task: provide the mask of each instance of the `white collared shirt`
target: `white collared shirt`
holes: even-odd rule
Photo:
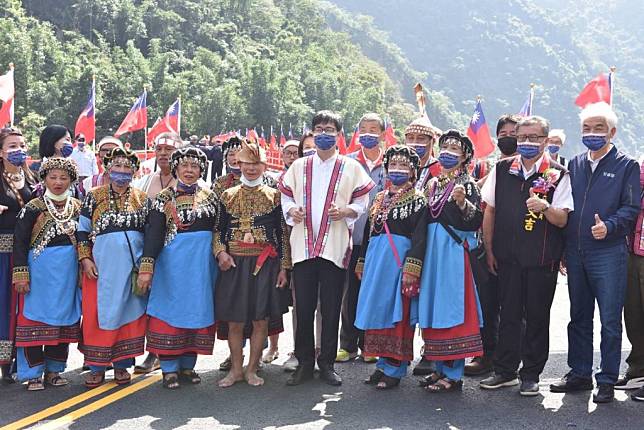
[[[313,237],[316,238],[320,229],[327,193],[330,186],[330,182],[334,166],[338,155],[336,154],[326,160],[322,160],[317,153],[312,155],[313,159],[312,174],[311,199],[311,222],[313,229]],[[351,209],[358,215],[354,218],[344,218],[349,229],[351,229],[356,220],[365,212],[369,204],[369,192],[364,195],[356,198],[349,204],[345,207]],[[293,227],[294,223],[288,212],[294,207],[298,207],[294,199],[282,193],[281,198],[282,210],[287,224]]]
[[[587,158],[590,164],[591,172],[595,171],[599,163],[602,159],[608,155],[613,146],[611,143],[609,149],[605,154],[598,158],[599,159],[593,160],[591,157],[591,153],[590,149],[587,153]]]
[[[81,177],[89,177],[95,175],[99,173],[97,162],[95,155],[92,150],[86,147],[84,151],[81,151],[75,147],[70,157],[76,164],[78,168],[78,175]]]
[[[378,162],[381,161],[382,154],[382,150],[383,149],[379,148],[380,151],[378,156],[375,161],[370,160],[364,152],[364,148],[361,148],[362,154],[369,172],[371,172],[379,165]]]

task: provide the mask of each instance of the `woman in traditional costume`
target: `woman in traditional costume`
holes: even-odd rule
[[[65,370],[70,344],[80,340],[81,295],[78,283],[78,266],[76,234],[81,202],[70,196],[70,188],[77,179],[76,165],[70,160],[62,158],[51,158],[42,163],[39,174],[45,189],[43,195],[32,200],[24,206],[17,219],[13,249],[13,284],[19,296],[16,335],[18,377],[19,381],[28,381],[27,390],[34,391],[44,389],[44,383],[53,386],[67,385],[68,381],[59,374]]]
[[[219,386],[228,387],[244,379],[252,386],[262,385],[264,381],[256,374],[263,347],[268,334],[268,320],[281,318],[288,309],[286,292],[287,278],[286,270],[290,268],[290,249],[286,232],[286,225],[282,217],[279,191],[264,184],[263,179],[266,161],[265,152],[256,143],[244,144],[237,156],[242,169],[241,184],[223,192],[219,207],[219,220],[215,235],[215,254],[222,272],[216,290],[216,312],[219,320],[227,322],[229,327],[229,347],[231,352],[232,366],[228,375],[219,382]],[[243,360],[242,351],[243,331],[246,324],[253,325],[249,364],[244,372],[242,368]]]
[[[215,339],[214,287],[218,273],[213,254],[213,235],[217,214],[217,199],[212,191],[197,184],[207,165],[207,157],[201,150],[191,147],[175,150],[171,158],[171,171],[177,182],[176,187],[169,187],[160,192],[153,203],[149,218],[149,226],[145,236],[145,246],[137,285],[143,290],[151,289],[147,310],[149,317],[147,336],[147,350],[159,356],[163,375],[163,386],[170,389],[178,389],[180,381],[196,384],[201,382],[201,378],[194,370],[198,354],[211,355]]]
[[[482,223],[482,213],[480,209],[480,194],[474,179],[469,175],[467,167],[473,155],[473,144],[467,136],[455,130],[449,130],[440,137],[439,141],[441,172],[439,176],[431,179],[426,189],[428,202],[426,224],[426,234],[421,235],[426,241],[425,255],[423,260],[419,299],[419,323],[424,341],[424,357],[435,362],[436,369],[420,383],[431,393],[442,393],[461,390],[465,358],[479,356],[483,353],[480,332],[482,321],[479,303],[469,259],[469,250],[477,246],[476,232]]]
[[[361,280],[355,326],[365,332],[363,355],[378,358],[375,371],[365,382],[381,390],[395,387],[406,374],[408,365],[413,358],[413,346],[414,328],[417,320],[418,282],[424,251],[424,240],[414,240],[414,233],[424,228],[426,199],[422,192],[414,188],[415,175],[420,159],[412,148],[397,144],[386,151],[383,162],[390,184],[389,188],[376,194],[365,228],[363,249],[356,266],[356,274]],[[403,285],[403,274],[413,274],[413,286]]]
[[[85,357],[85,364],[91,368],[85,379],[85,384],[89,389],[104,384],[106,367],[113,366],[115,382],[120,385],[130,383],[131,377],[128,368],[133,366],[135,357],[143,354],[146,323],[145,311],[147,299],[135,289],[136,272],[143,250],[144,231],[149,209],[149,201],[145,193],[131,186],[132,177],[139,167],[139,158],[131,151],[116,146],[103,161],[110,183],[90,190],[83,203],[78,231],[79,257],[84,272],[82,305],[83,311],[83,339],[79,348]]]
[[[19,129],[11,128],[2,128],[0,132],[0,264],[0,364],[3,380],[9,383],[13,382],[11,366],[13,355],[13,347],[15,331],[16,305],[16,295],[11,282],[14,231],[18,213],[30,199],[33,189],[38,181],[26,164],[27,154],[27,144]]]

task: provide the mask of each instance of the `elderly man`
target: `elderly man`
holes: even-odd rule
[[[610,403],[614,397],[614,386],[617,381],[621,357],[622,333],[622,314],[627,283],[627,264],[628,256],[626,236],[630,234],[640,209],[639,164],[632,158],[618,150],[613,141],[617,131],[617,116],[608,104],[601,102],[588,105],[580,114],[582,130],[582,142],[589,150],[574,157],[569,163],[573,194],[576,211],[571,215],[566,231],[566,249],[565,260],[567,268],[571,320],[568,326],[568,364],[572,370],[560,380],[549,387],[554,392],[567,392],[592,390],[593,354],[593,320],[596,301],[598,305],[601,323],[601,370],[594,375],[598,387],[592,398],[595,403]]]
[[[158,135],[154,140],[155,146],[155,158],[158,169],[157,171],[144,176],[133,185],[147,194],[150,199],[154,199],[159,192],[167,187],[176,185],[176,180],[171,172],[170,161],[173,152],[182,146],[182,140],[178,134],[170,132],[165,132]]]
[[[107,155],[111,153],[112,149],[119,147],[123,148],[122,142],[117,138],[113,136],[104,136],[99,142],[97,146],[98,156],[98,162],[102,168],[104,164],[104,160]],[[98,173],[86,178],[80,184],[80,192],[84,195],[93,188],[104,185],[109,184],[109,175],[104,172]]]
[[[521,119],[516,127],[517,147],[518,155],[498,162],[491,172],[482,190],[482,198],[487,204],[484,215],[483,233],[489,271],[498,275],[499,294],[501,307],[498,344],[494,361],[494,375],[479,382],[482,389],[495,389],[519,384],[517,370],[522,361],[520,395],[535,396],[539,391],[538,381],[549,355],[549,334],[550,310],[556,286],[558,270],[564,247],[563,231],[568,219],[568,214],[574,208],[568,171],[544,154],[548,141],[549,123],[544,118],[532,116]],[[521,330],[525,320],[525,333]]]
[[[82,134],[78,134],[75,139],[76,146],[73,151],[70,157],[76,164],[78,168],[79,178],[80,182],[89,177],[99,173],[96,157],[93,151],[87,147],[85,136]]]
[[[551,159],[557,162],[563,166],[567,166],[567,160],[563,157],[559,153],[564,144],[566,140],[566,135],[563,129],[554,129],[550,131],[548,138],[548,151]]]

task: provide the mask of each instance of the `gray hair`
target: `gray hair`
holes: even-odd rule
[[[533,115],[533,116],[524,117],[520,119],[515,128],[518,131],[520,127],[525,126],[530,126],[537,125],[541,126],[543,134],[547,136],[550,130],[550,124],[548,120],[540,116]]]

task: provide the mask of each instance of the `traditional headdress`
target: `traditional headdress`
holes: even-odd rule
[[[123,160],[125,165],[132,168],[133,171],[136,172],[140,165],[140,161],[136,154],[131,150],[120,147],[116,147],[105,157],[103,163],[106,169],[108,169],[118,160]]]
[[[389,148],[388,148],[383,157],[383,164],[386,170],[388,170],[389,163],[394,160],[399,161],[407,161],[410,165],[412,171],[415,171],[418,167],[420,163],[420,159],[414,149],[408,146],[404,145],[395,145]]]
[[[173,152],[171,158],[170,164],[171,172],[173,177],[177,178],[176,172],[178,165],[185,162],[189,162],[198,164],[200,168],[202,173],[206,171],[207,163],[207,157],[203,151],[197,148],[193,147],[184,147]]]
[[[98,142],[97,147],[97,151],[100,151],[103,145],[109,144],[113,144],[117,146],[118,147],[123,147],[123,145],[121,141],[117,138],[113,136],[105,136]]]
[[[71,179],[72,184],[77,180],[78,176],[78,171],[75,162],[68,158],[47,158],[41,165],[39,172],[39,176],[42,181],[44,181],[48,173],[53,170],[62,170],[68,173]]]
[[[155,147],[161,145],[165,145],[170,146],[174,148],[180,148],[183,144],[181,137],[177,133],[169,132],[163,132],[158,135],[154,140]]]
[[[266,153],[264,149],[260,147],[257,143],[252,143],[242,142],[241,147],[243,148],[237,154],[237,159],[239,162],[252,163],[266,163]]]
[[[439,139],[439,146],[444,144],[448,144],[453,141],[459,144],[465,156],[465,160],[463,165],[468,165],[472,158],[474,153],[473,143],[468,136],[455,129],[451,129],[444,132]]]
[[[227,156],[227,155],[230,150],[236,149],[240,149],[241,147],[242,141],[246,140],[235,135],[231,137],[223,143],[222,147],[223,157],[225,161]]]
[[[434,126],[426,115],[424,115],[412,121],[406,128],[404,134],[406,135],[410,133],[416,133],[433,137],[441,134],[442,132],[440,129]]]

